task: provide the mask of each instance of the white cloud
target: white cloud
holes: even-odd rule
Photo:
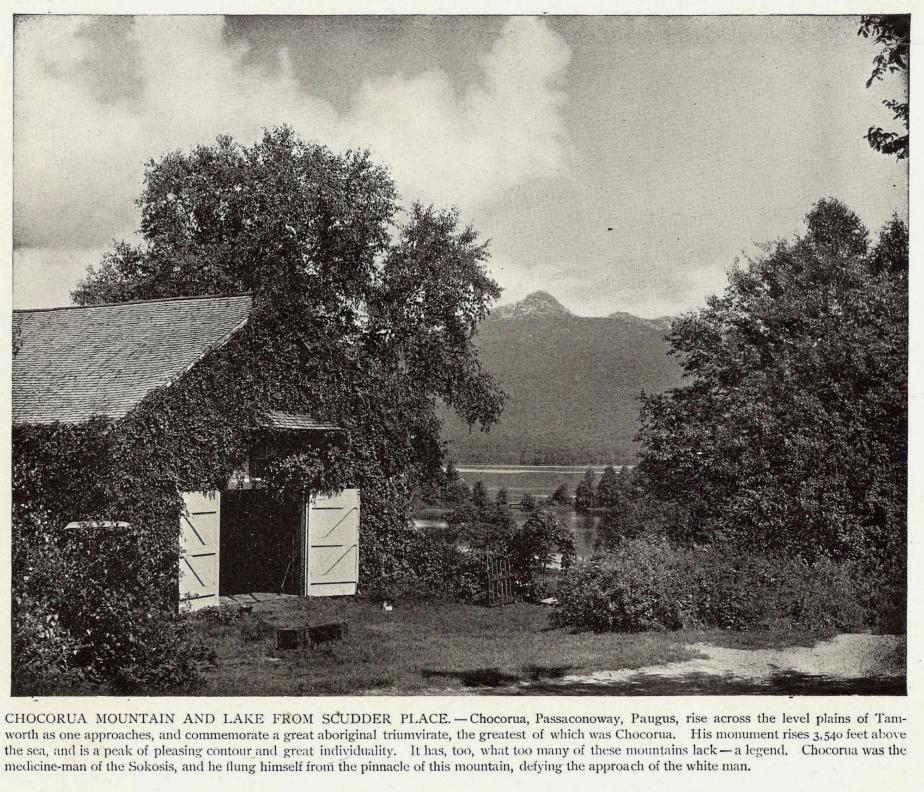
[[[392,170],[400,186],[406,186],[439,203],[453,203],[467,210],[532,177],[552,175],[562,166],[564,151],[561,112],[565,96],[556,86],[570,59],[570,48],[541,20],[526,17],[509,20],[490,52],[482,58],[483,82],[469,86],[462,96],[456,95],[448,75],[437,69],[409,78],[396,74],[364,84],[351,110],[341,120],[341,131],[354,145],[367,141]]]
[[[284,50],[277,69],[269,71],[247,64],[247,48],[226,38],[220,17],[167,17],[136,18],[130,39],[141,88],[137,96],[103,97],[87,73],[86,64],[100,59],[98,38],[79,35],[85,21],[78,17],[36,17],[19,25],[16,43],[15,148],[14,184],[17,245],[28,247],[97,247],[131,234],[138,224],[134,201],[141,189],[143,163],[169,150],[211,141],[225,131],[241,142],[253,142],[263,128],[288,122],[306,139],[315,139],[337,150],[352,146],[371,147],[377,159],[390,167],[405,201],[414,199],[457,204],[466,214],[530,177],[550,175],[562,167],[564,146],[561,110],[564,98],[557,85],[570,59],[570,48],[541,19],[511,18],[482,60],[482,79],[459,92],[448,74],[437,69],[414,75],[392,74],[361,85],[344,112],[304,90]]]

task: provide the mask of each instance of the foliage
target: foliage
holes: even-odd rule
[[[600,631],[634,631],[658,629],[679,629],[683,624],[683,606],[679,589],[681,582],[675,574],[679,566],[679,553],[666,543],[648,544],[631,541],[623,546],[618,554],[576,566],[569,574],[561,576],[557,595],[558,603],[555,616],[557,623]]]
[[[421,531],[412,527],[406,517],[410,505],[395,488],[394,481],[377,485],[391,490],[381,493],[374,488],[363,490],[364,501],[371,498],[381,506],[374,510],[365,510],[361,524],[363,554],[360,569],[360,591],[365,597],[395,601],[416,597],[452,601],[476,602],[484,599],[484,571],[476,554],[462,551],[455,543],[467,526],[451,522],[446,532]],[[469,500],[465,514],[473,514]]]
[[[911,25],[911,15],[898,15],[881,14],[862,16],[858,34],[865,38],[871,38],[883,47],[874,58],[874,67],[866,85],[867,89],[876,81],[891,73],[907,73],[910,65]],[[888,132],[877,126],[869,128],[866,137],[871,147],[884,154],[894,154],[897,159],[906,159],[910,152],[909,133]],[[894,120],[901,122],[906,131],[909,127],[909,102],[892,99],[883,101],[883,105],[893,112]]]
[[[625,540],[638,538],[644,533],[639,521],[633,519],[626,508],[614,507],[605,511],[596,527],[596,534],[594,544],[595,550],[614,547]],[[634,500],[627,501],[634,506],[639,502]]]
[[[586,512],[591,510],[595,505],[594,472],[589,468],[585,473],[583,478],[578,484],[575,489],[574,505],[576,512]]]
[[[514,522],[506,506],[490,502],[485,494],[481,497],[475,497],[480,482],[475,483],[471,500],[458,506],[449,516],[448,521],[451,528],[455,530],[455,539],[474,549],[484,551],[495,551],[506,546],[510,536],[514,529]]]
[[[571,499],[568,493],[568,489],[566,484],[563,483],[558,485],[549,498],[549,503],[555,505],[570,505]]]
[[[605,468],[600,480],[597,485],[595,496],[595,505],[600,508],[614,508],[618,505],[623,494],[624,485],[627,479],[621,477],[621,473],[628,469],[623,467],[620,474],[617,473],[614,467],[610,465]]]
[[[850,562],[836,563],[825,558],[812,565],[803,559],[756,551],[743,553],[736,548],[720,546],[685,548],[666,541],[628,540],[590,563],[578,565],[560,579],[556,622],[597,631],[629,631],[692,628],[716,628],[736,630],[798,629],[847,631],[872,627],[894,629],[890,614],[871,608],[875,589],[885,581],[872,582]]]
[[[207,653],[188,637],[184,623],[176,616],[179,499],[175,486],[131,467],[131,457],[118,455],[123,439],[109,421],[98,420],[75,426],[15,427],[13,435],[13,688],[20,693],[56,692],[77,684],[100,686],[111,691],[178,690],[197,684],[199,663]],[[71,521],[83,521],[79,527],[64,529]]]
[[[470,499],[471,491],[458,472],[452,459],[448,458],[444,467],[440,467],[427,477],[420,481],[415,488],[415,494],[418,504],[429,506],[447,507],[452,508]]]
[[[685,509],[672,502],[653,497],[640,470],[623,467],[616,479],[615,495],[610,501],[596,528],[595,549],[599,551],[614,548],[626,540],[644,537],[650,539],[661,538],[676,532],[678,526],[683,524]]]
[[[485,574],[479,554],[465,552],[436,536],[418,531],[409,531],[400,557],[401,565],[399,569],[393,569],[389,575],[377,574],[364,589],[364,594],[373,599],[382,599],[392,602],[404,602],[417,598],[440,601],[482,602],[485,596]],[[396,558],[395,554],[389,554],[388,558]]]
[[[532,513],[525,523],[511,532],[506,543],[506,555],[510,558],[516,593],[527,599],[535,598],[538,590],[538,583],[556,551],[562,554],[561,566],[564,571],[574,563],[576,555],[573,533],[563,525],[553,514],[545,509],[539,509]]]
[[[446,464],[444,472],[440,480],[440,494],[443,503],[450,505],[457,505],[469,499],[471,495],[469,488],[456,469],[452,459],[449,459]]]
[[[65,566],[61,551],[47,527],[48,516],[34,513],[14,517],[12,525],[12,688],[14,695],[28,692],[50,693],[82,683],[85,673],[76,660],[82,646],[79,636],[71,632],[59,616],[59,588],[49,584],[58,577],[58,570]]]
[[[477,480],[473,486],[471,492],[471,502],[475,509],[479,510],[483,510],[487,509],[489,502],[487,490],[482,480]]]
[[[677,510],[672,537],[685,542],[725,541],[814,560],[824,557],[862,561],[868,568],[885,570],[900,584],[904,577],[906,500],[907,398],[907,229],[896,217],[881,233],[878,245],[871,249],[862,223],[842,204],[831,199],[820,201],[808,216],[805,236],[768,247],[764,256],[732,270],[725,295],[708,299],[706,307],[675,320],[669,338],[690,382],[666,394],[643,397],[641,471],[649,494]]]
[[[492,425],[499,413],[504,394],[482,369],[471,338],[500,289],[486,274],[487,250],[471,227],[460,226],[458,213],[412,204],[403,223],[397,225],[395,188],[385,169],[374,164],[366,152],[333,153],[321,145],[300,141],[289,127],[270,130],[252,147],[243,147],[226,137],[188,153],[174,152],[148,163],[140,201],[142,245],[118,244],[72,295],[81,304],[156,297],[253,292],[255,309],[228,362],[238,394],[259,407],[305,411],[350,429],[357,455],[380,468],[380,475],[433,475],[440,461],[439,424],[434,411],[437,397],[459,413],[468,424]]]

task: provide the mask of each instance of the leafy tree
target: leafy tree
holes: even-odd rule
[[[495,499],[495,505],[502,507],[506,507],[508,504],[508,492],[506,488],[500,488],[496,494]]]
[[[689,383],[664,394],[643,396],[640,469],[649,493],[678,511],[673,537],[698,542],[722,538],[812,558],[820,556],[860,558],[888,569],[897,579],[903,574],[906,504],[908,241],[906,226],[896,217],[883,229],[874,248],[857,216],[835,199],[820,200],[806,217],[807,229],[803,237],[766,247],[764,254],[732,269],[725,295],[709,297],[705,307],[676,319],[669,336],[674,354],[679,355]]]
[[[665,501],[653,496],[641,470],[624,466],[616,476],[617,496],[596,525],[594,546],[596,550],[612,550],[628,540],[643,537],[649,540],[660,540],[676,530],[676,526],[682,523],[686,511],[674,503]]]
[[[506,507],[491,503],[486,496],[476,502],[475,498],[459,505],[449,516],[447,520],[455,539],[462,541],[470,547],[479,550],[495,551],[502,550],[514,529],[514,523]],[[477,490],[479,481],[472,489]]]
[[[638,522],[631,519],[632,515],[627,508],[611,508],[606,511],[601,518],[596,528],[596,535],[594,544],[595,550],[611,550],[624,541],[638,538],[641,533],[641,527]]]
[[[881,15],[863,15],[858,33],[865,38],[871,38],[883,47],[873,60],[874,68],[866,84],[868,89],[874,81],[882,79],[888,73],[907,73],[910,65],[910,31],[911,15]],[[885,154],[894,154],[899,160],[909,157],[910,145],[908,130],[909,124],[909,102],[890,99],[883,102],[884,106],[893,112],[894,119],[901,122],[906,130],[905,134],[884,131],[881,127],[870,127],[865,137],[873,149]]]
[[[612,508],[617,506],[622,494],[620,478],[613,466],[607,466],[604,470],[596,489],[595,501],[597,506],[603,508]]]
[[[489,504],[489,500],[486,488],[482,480],[478,479],[472,487],[471,500],[474,507],[479,510],[484,510],[488,508]]]
[[[385,534],[398,536],[402,524],[400,504],[412,484],[438,475],[442,454],[435,405],[441,399],[471,424],[490,426],[498,417],[505,395],[482,368],[472,337],[500,290],[486,273],[487,249],[472,228],[460,224],[458,213],[412,204],[400,219],[396,191],[388,172],[360,150],[337,155],[321,145],[301,141],[288,126],[267,131],[254,146],[242,146],[226,136],[188,152],[172,152],[147,163],[141,197],[141,244],[119,243],[90,271],[72,295],[78,304],[251,291],[255,298],[251,320],[209,368],[209,389],[216,414],[225,404],[248,405],[249,410],[272,409],[304,411],[349,430],[351,444],[304,450],[272,465],[266,480],[285,497],[302,497],[306,491],[353,484],[367,488],[365,531],[375,524],[378,537],[363,535],[368,549],[378,546]],[[375,523],[376,516],[386,515],[389,527]],[[450,491],[460,488],[448,475]]]
[[[565,483],[561,483],[554,491],[549,499],[550,504],[567,505],[570,503],[570,498],[568,494],[568,489]]]
[[[595,491],[594,485],[595,479],[592,469],[587,469],[582,480],[577,486],[575,490],[575,510],[579,512],[584,512],[588,511],[594,507]]]
[[[521,497],[520,508],[522,512],[533,512],[536,510],[537,506],[535,497],[528,493],[526,493]]]
[[[522,526],[515,529],[510,535],[507,542],[507,550],[515,577],[516,587],[521,596],[534,597],[539,591],[538,583],[546,568],[552,560],[553,554],[556,550],[562,554],[561,566],[564,571],[572,566],[576,558],[574,534],[568,529],[550,512],[542,507],[535,510]]]
[[[446,463],[445,469],[439,478],[440,480],[440,498],[445,504],[452,505],[459,505],[469,500],[471,494],[467,485],[458,472],[451,458]]]

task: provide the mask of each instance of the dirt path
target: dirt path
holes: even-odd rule
[[[775,649],[734,649],[702,643],[688,645],[700,656],[689,660],[634,669],[611,670],[569,675],[520,686],[538,692],[568,694],[573,691],[582,693],[633,692],[637,694],[726,692],[814,692],[825,693],[900,692],[905,680],[905,636],[888,635],[843,634],[809,647],[800,646]]]

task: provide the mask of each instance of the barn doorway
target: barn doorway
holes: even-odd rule
[[[221,514],[219,594],[226,595],[260,592],[273,593],[301,594],[303,589],[301,564],[303,519],[303,509],[294,505],[280,504],[263,489],[238,489],[223,491],[221,499]]]

